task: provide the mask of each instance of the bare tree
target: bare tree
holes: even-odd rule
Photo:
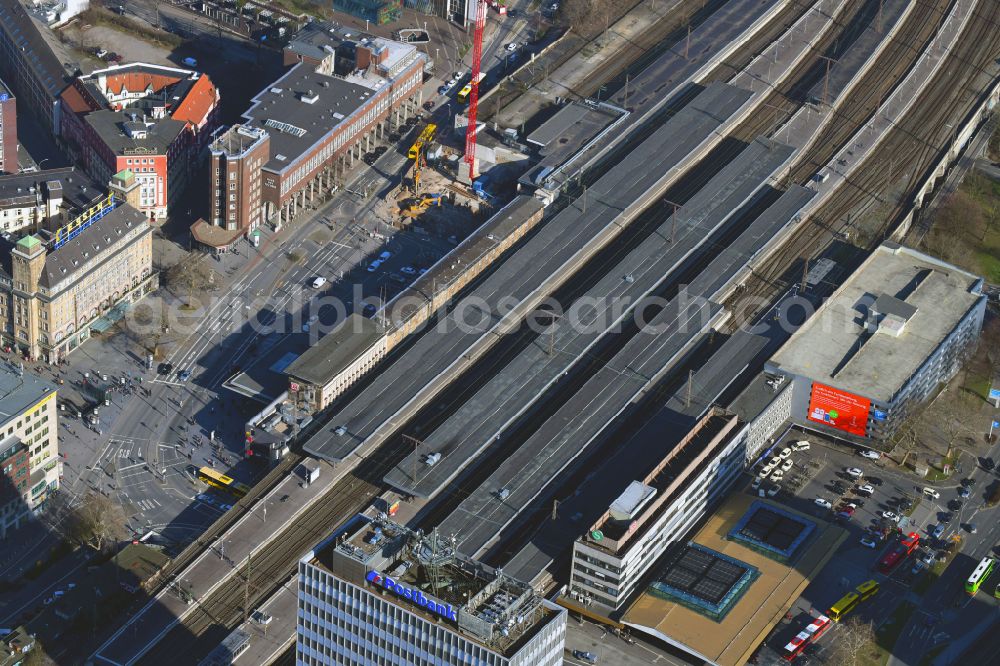
[[[75,543],[93,548],[104,553],[129,536],[125,526],[127,518],[121,506],[102,494],[89,492],[78,505],[66,505],[62,511],[57,511],[58,527],[65,536]]]
[[[837,640],[830,643],[830,649],[825,656],[824,662],[843,666],[860,666],[876,659],[879,653],[874,630],[872,623],[863,621],[854,616],[841,624],[841,630],[837,636]]]
[[[189,307],[193,305],[194,292],[214,291],[217,287],[219,281],[216,272],[204,261],[204,257],[199,255],[191,255],[169,268],[166,272],[166,287],[175,294],[186,293]]]

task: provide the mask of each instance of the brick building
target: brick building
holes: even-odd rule
[[[216,138],[210,146],[210,172],[213,182],[210,191],[210,220],[212,225],[230,232],[234,237],[257,228],[262,222],[261,168],[270,158],[270,136],[264,129],[235,125]]]
[[[16,100],[12,92],[1,79],[0,82],[0,172],[18,173],[18,146],[16,120]]]
[[[61,475],[61,465],[58,452],[56,387],[9,364],[4,364],[0,369],[0,473],[0,539],[8,537],[8,531],[17,528],[44,504],[49,492],[58,488]]]
[[[111,193],[103,201],[54,232],[43,230],[13,242],[0,239],[0,335],[4,344],[31,358],[56,362],[89,338],[92,327],[120,318],[131,304],[139,300],[157,286],[157,279],[152,270],[152,229],[146,216],[124,201],[136,199],[139,186],[134,175],[127,171],[115,176]]]
[[[164,219],[198,167],[199,159],[217,126],[219,92],[208,76],[188,70],[141,63],[134,63],[100,70],[78,78],[60,95],[64,106],[61,128],[67,146],[87,171],[99,182],[107,182],[113,174],[126,170],[131,171],[140,186],[138,209],[153,218]]]
[[[298,62],[287,72],[255,97],[242,126],[266,131],[269,136],[268,157],[261,168],[261,192],[262,218],[279,227],[308,203],[334,188],[341,174],[372,145],[372,141],[419,110],[423,69],[427,57],[411,45],[384,39],[363,37],[356,42],[339,41],[340,47],[325,49],[327,56],[317,65],[305,60]],[[250,209],[250,202],[241,200],[242,192],[235,190],[226,194],[236,194],[235,210]],[[214,171],[212,189],[216,189]]]
[[[0,75],[17,96],[21,113],[31,113],[48,131],[59,134],[60,114],[59,95],[68,83],[67,73],[59,59],[45,42],[26,10],[18,0],[0,0]]]

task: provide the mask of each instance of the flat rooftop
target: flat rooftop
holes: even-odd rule
[[[525,138],[527,142],[539,148],[539,163],[522,177],[522,181],[540,187],[554,170],[563,165],[589,142],[613,124],[627,115],[624,110],[609,104],[586,101],[573,101],[566,104],[553,116]]]
[[[884,403],[888,403],[971,310],[984,301],[981,278],[923,253],[891,243],[882,244],[772,358],[771,364],[784,373],[797,375]],[[884,332],[869,333],[865,325],[870,309],[881,295],[888,295],[909,305],[912,312],[898,336]]]
[[[386,579],[423,592],[431,604],[412,603],[392,594],[384,594],[383,599],[430,621],[443,623],[451,630],[493,651],[508,657],[514,654],[547,623],[561,611],[538,595],[531,586],[464,556],[453,548],[452,540],[442,535],[417,533],[385,519],[373,519],[365,515],[356,515],[301,561],[323,569],[341,579],[366,589],[384,590]]]
[[[49,395],[57,391],[56,386],[40,378],[33,373],[21,373],[15,365],[7,362],[0,362],[0,427],[4,426],[12,419],[19,417],[22,413],[38,403]]]
[[[99,188],[87,174],[72,167],[64,167],[23,173],[0,175],[0,200],[7,204],[33,207],[36,203],[36,194],[30,189],[51,191],[49,183],[58,183],[63,201],[63,208],[73,212],[86,209],[97,199],[105,195],[106,189]]]
[[[721,620],[669,598],[653,586],[639,594],[621,619],[626,625],[654,636],[708,661],[724,666],[743,666],[771,630],[782,618],[808,584],[832,557],[835,550],[848,535],[847,531],[830,523],[820,522],[812,536],[800,549],[791,564],[782,563],[726,536],[757,500],[743,493],[735,493],[709,517],[690,543],[757,570],[757,577],[742,592],[741,596]],[[671,562],[677,553],[668,552],[658,564],[671,580],[684,581],[669,575]],[[777,505],[783,512],[796,513],[784,506]],[[812,519],[800,514],[803,521]]]
[[[375,321],[353,312],[287,367],[285,373],[290,377],[313,385],[324,386],[365,353],[385,334],[385,330]]]

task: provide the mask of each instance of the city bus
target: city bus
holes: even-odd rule
[[[467,103],[468,99],[471,94],[473,82],[471,81],[463,87],[456,96],[456,100],[460,103],[464,104]],[[482,81],[485,76],[485,72],[480,72],[476,81],[477,83]]]
[[[861,602],[862,601],[866,600],[878,592],[879,588],[878,582],[874,580],[869,580],[857,586],[856,591],[860,597]]]
[[[907,538],[901,540],[887,552],[879,562],[878,567],[879,571],[884,574],[890,574],[900,562],[901,562],[916,549],[919,544],[919,534],[912,532],[907,535]]]
[[[408,152],[409,159],[416,159],[422,147],[434,139],[436,131],[436,124],[428,123],[424,128],[418,138],[410,148]]]
[[[816,642],[832,625],[830,618],[821,615],[800,632],[784,647],[783,654],[784,659],[790,662],[797,658],[804,651],[806,647]]]
[[[238,498],[245,496],[249,492],[250,487],[231,478],[209,467],[201,467],[198,471],[197,476],[200,480],[213,487],[229,492]]]
[[[975,569],[970,575],[965,584],[965,589],[968,594],[975,595],[979,590],[981,585],[989,576],[992,571],[995,564],[995,559],[988,557],[984,557]]]
[[[834,621],[838,622],[842,619],[854,609],[860,601],[860,595],[853,591],[847,594],[837,602],[828,610],[828,617]]]

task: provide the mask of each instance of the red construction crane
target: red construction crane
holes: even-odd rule
[[[487,11],[487,0],[477,0],[477,6],[476,17],[474,26],[471,89],[467,118],[468,122],[466,137],[465,162],[469,164],[470,181],[476,178],[475,167],[476,131],[478,104],[478,92],[481,68],[481,57],[483,37]]]

